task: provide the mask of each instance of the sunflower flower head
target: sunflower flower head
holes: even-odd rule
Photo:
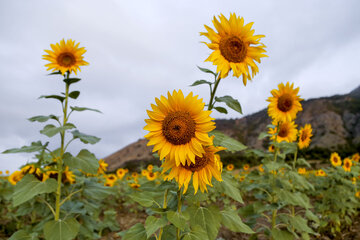
[[[272,144],[271,144],[268,149],[268,151],[274,153],[275,151],[275,146]]]
[[[243,167],[244,171],[248,171],[250,167],[249,164],[245,164]]]
[[[355,194],[356,197],[359,198],[360,198],[360,191],[357,191]]]
[[[313,136],[312,133],[312,128],[310,124],[307,124],[299,130],[299,138],[298,143],[299,149],[302,149],[308,147],[310,143],[311,139],[309,139]]]
[[[297,135],[297,130],[296,128],[297,126],[294,121],[290,121],[292,122],[280,122],[277,124],[274,122],[273,121],[273,125],[278,125],[277,127],[273,128],[269,128],[269,129],[268,133],[272,135],[270,139],[278,142],[282,142],[284,141],[288,142],[292,142],[296,141]],[[279,127],[279,131],[278,129]]]
[[[335,167],[337,166],[341,166],[342,165],[342,161],[340,156],[339,156],[337,152],[333,152],[330,157],[331,164]]]
[[[179,185],[179,189],[184,186],[183,194],[187,191],[189,183],[192,177],[195,195],[200,187],[201,192],[207,191],[207,185],[212,186],[211,181],[213,176],[218,181],[222,181],[221,174],[223,165],[220,160],[220,156],[216,153],[226,148],[222,147],[216,147],[212,145],[205,147],[205,153],[200,157],[196,156],[196,162],[189,165],[185,164],[181,164],[177,166],[174,160],[168,157],[162,164],[163,172],[164,173],[170,170],[170,172],[166,177],[165,175],[165,180],[171,180],[175,178]]]
[[[234,165],[232,164],[228,164],[226,167],[226,168],[228,171],[232,171],[234,169]]]
[[[355,153],[352,157],[352,160],[355,162],[359,162],[360,158],[360,157],[359,153]]]
[[[263,164],[260,164],[258,167],[259,172],[264,172]]]
[[[350,172],[351,170],[352,165],[352,161],[348,158],[345,158],[344,161],[343,165],[343,169],[347,172]]]
[[[244,24],[244,19],[233,12],[228,20],[223,14],[218,16],[218,20],[214,15],[213,23],[215,27],[216,31],[206,25],[204,25],[207,32],[202,32],[199,34],[206,37],[211,41],[210,43],[202,42],[205,44],[213,51],[205,61],[209,61],[217,66],[217,73],[220,73],[220,78],[225,78],[232,69],[233,72],[233,76],[239,78],[241,75],[245,86],[247,84],[247,80],[251,80],[259,70],[255,62],[261,63],[261,58],[268,56],[264,54],[266,46],[260,42],[261,38],[266,37],[263,35],[254,35],[255,30],[251,30],[253,23]]]
[[[155,99],[157,105],[151,105],[153,111],[147,111],[150,118],[145,120],[147,124],[143,129],[150,132],[145,136],[149,141],[147,146],[154,145],[153,152],[158,151],[161,160],[166,157],[170,157],[175,160],[176,166],[185,165],[195,164],[195,158],[196,156],[201,158],[205,151],[203,146],[211,145],[212,141],[208,134],[211,130],[215,129],[214,118],[210,117],[211,111],[205,111],[204,108],[205,103],[191,92],[185,98],[181,90],[177,91],[174,90],[172,95],[168,91],[168,99],[161,95],[160,99],[156,98]]]
[[[118,178],[118,179],[122,180],[126,173],[126,172],[123,168],[119,168],[118,170],[117,168],[116,174]]]
[[[52,72],[56,71],[60,71],[63,76],[67,72],[72,73],[73,71],[76,75],[78,69],[80,72],[80,66],[90,65],[89,63],[83,60],[83,55],[86,51],[84,47],[79,48],[79,43],[75,44],[74,40],[70,39],[66,41],[63,39],[58,43],[50,45],[52,50],[43,50],[49,55],[43,55],[43,59],[48,61],[51,63],[46,64],[47,70],[52,70]]]
[[[298,172],[300,175],[305,175],[307,173],[306,168],[300,168],[299,167]]]
[[[266,100],[271,103],[268,106],[268,115],[275,121],[280,121],[285,122],[294,120],[298,111],[302,111],[302,105],[299,103],[304,99],[301,99],[299,95],[297,95],[299,91],[299,87],[295,89],[293,83],[290,85],[288,81],[285,86],[282,82],[278,85],[278,89],[274,89],[271,91],[272,97],[270,97]]]
[[[152,172],[153,168],[153,165],[151,164],[150,163],[147,167],[147,171]]]
[[[147,173],[146,177],[148,181],[154,181],[157,177],[157,173],[151,172],[147,172]]]
[[[18,181],[19,182],[24,176],[24,174],[20,171],[15,171],[8,177],[8,181],[13,185],[16,185]]]
[[[315,176],[318,176],[323,177],[327,175],[325,171],[321,169],[320,169],[315,172]]]

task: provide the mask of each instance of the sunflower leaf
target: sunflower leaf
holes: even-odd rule
[[[227,114],[228,112],[225,108],[221,107],[214,107],[214,109],[221,113]]]
[[[77,99],[80,94],[80,91],[71,91],[73,92],[69,93],[69,97],[75,99]]]
[[[211,85],[212,83],[206,80],[199,80],[195,81],[192,85],[189,86],[195,86],[203,84],[207,84]]]
[[[238,100],[235,99],[230,96],[226,95],[227,96],[219,97],[215,97],[215,100],[218,102],[224,102],[227,106],[236,111],[242,114],[242,109],[240,104]]]
[[[216,78],[217,74],[210,70],[206,68],[204,68],[197,66],[200,70],[206,73],[208,73],[213,74]]]
[[[1,152],[5,154],[8,153],[15,153],[28,152],[26,153],[36,152],[42,150],[47,147],[48,143],[49,145],[48,141],[45,145],[42,145],[41,141],[36,141],[38,142],[32,142],[30,146],[24,146],[20,148],[15,148],[6,150],[3,152]]]
[[[87,173],[93,174],[97,173],[97,170],[99,166],[98,160],[95,156],[95,155],[90,152],[86,149],[82,149],[75,158],[68,153],[65,157],[64,155],[64,160],[65,164],[72,168],[78,169],[83,171]]]
[[[221,146],[226,148],[226,151],[235,152],[245,150],[247,147],[243,144],[235,139],[228,136],[219,131],[215,130],[214,130],[209,133],[211,137],[212,135],[215,137],[213,141],[214,145],[217,146]]]
[[[59,120],[59,118],[57,116],[53,115],[46,116],[38,115],[40,116],[35,116],[28,119],[31,122],[36,122],[34,121],[41,122],[45,122],[49,120],[50,119]]]
[[[79,107],[75,106],[75,107],[70,106],[71,110],[74,111],[84,111],[86,110],[93,111],[97,112],[102,113],[102,112],[96,109],[89,108],[85,107]]]
[[[57,134],[66,130],[70,129],[75,128],[75,125],[74,125],[70,123],[66,123],[64,126],[58,127],[55,126],[51,124],[45,126],[40,132],[40,133],[45,135],[49,137],[52,137]]]
[[[147,238],[146,230],[145,229],[143,224],[139,223],[138,223],[134,225],[129,229],[127,230],[122,238],[124,240],[146,240]]]
[[[53,72],[47,75],[62,75],[61,71],[56,71],[58,72]]]
[[[69,85],[73,83],[75,83],[81,80],[80,78],[65,78],[63,81]]]
[[[236,211],[230,210],[225,210],[221,211],[222,222],[223,226],[224,226],[234,232],[240,232],[244,233],[253,234],[254,232],[250,227],[243,223]]]
[[[86,144],[91,143],[89,144],[94,144],[100,141],[100,138],[82,133],[77,130],[75,130],[71,132],[73,136],[74,139],[79,138],[82,142]]]
[[[58,101],[63,102],[65,99],[65,97],[57,95],[43,95],[38,98],[38,99],[42,98],[51,99],[49,98],[60,100]]]
[[[148,216],[145,222],[145,226],[146,232],[148,238],[160,228],[165,226],[166,225],[168,221],[166,218],[166,217],[159,218],[152,216]]]
[[[64,220],[56,220],[58,221],[53,220],[48,222],[44,225],[44,231],[45,239],[48,240],[68,240],[75,239],[79,231],[80,225],[78,221],[74,218],[68,218]]]

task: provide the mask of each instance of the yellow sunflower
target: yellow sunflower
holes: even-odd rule
[[[228,164],[226,167],[226,168],[228,171],[232,171],[234,169],[234,165],[232,164]]]
[[[245,164],[243,167],[244,170],[247,171],[248,171],[250,167],[249,164]]]
[[[117,168],[116,174],[119,179],[122,180],[126,173],[125,169],[121,168],[119,168],[118,170]]]
[[[34,173],[36,169],[35,165],[31,164],[29,165],[28,165],[22,168],[21,171],[23,174],[24,175],[28,174],[32,174]]]
[[[132,178],[137,179],[139,176],[140,175],[136,172],[132,172],[132,175],[131,173]]]
[[[4,172],[0,171],[0,175],[4,174],[2,173]]]
[[[48,175],[39,168],[35,168],[37,169],[33,172],[33,174],[38,180],[43,182],[47,180],[48,179]]]
[[[360,158],[360,157],[359,153],[355,153],[352,157],[352,160],[355,162],[359,162]]]
[[[352,161],[348,158],[345,158],[344,161],[343,165],[343,169],[347,172],[350,172],[351,170],[352,165]]]
[[[148,181],[153,181],[157,178],[157,174],[153,172],[148,172],[146,176]]]
[[[324,170],[320,169],[315,172],[315,176],[326,176],[326,172]]]
[[[10,172],[11,171],[7,170],[5,172],[8,176]]]
[[[280,122],[279,125],[279,130],[278,132],[277,127],[273,128],[269,128],[269,129],[268,133],[272,135],[271,138],[271,140],[275,140],[278,142],[286,141],[287,142],[292,142],[296,141],[297,135],[297,130],[296,128],[297,126],[294,121],[290,121],[292,122]],[[278,125],[276,124],[272,123],[275,125]]]
[[[299,167],[298,172],[300,175],[305,175],[307,173],[306,168],[300,168]]]
[[[275,146],[271,144],[268,149],[268,151],[273,153],[274,151],[275,153]]]
[[[104,186],[111,187],[113,187],[115,183],[115,181],[106,180],[104,184]]]
[[[18,181],[19,182],[24,176],[23,173],[20,171],[15,171],[8,177],[8,181],[13,185],[16,185]]]
[[[339,157],[338,153],[335,152],[331,154],[330,159],[331,163],[334,167],[339,166],[343,165],[342,164],[342,161],[340,155]]]
[[[263,164],[262,164],[258,166],[258,169],[260,172],[264,172]]]
[[[147,173],[148,175],[148,170],[144,169],[141,171],[141,175],[146,177]]]
[[[106,181],[112,182],[116,182],[117,178],[118,177],[114,174],[110,174],[106,175]]]
[[[66,41],[66,43],[64,39],[58,43],[50,45],[53,50],[43,50],[49,55],[43,55],[43,59],[47,60],[51,63],[46,64],[47,70],[52,70],[52,72],[56,71],[60,71],[64,75],[68,71],[77,74],[77,70],[81,71],[80,70],[80,66],[90,65],[89,63],[83,60],[83,55],[86,51],[84,47],[79,48],[79,42],[75,46],[75,41],[70,39]]]
[[[301,149],[305,148],[309,146],[311,140],[309,139],[313,136],[312,133],[312,128],[310,124],[306,124],[304,127],[299,130],[299,139],[298,143],[299,149]]]
[[[245,175],[241,175],[239,178],[239,181],[242,182],[244,181],[246,176]]]
[[[188,164],[192,163],[195,164],[195,156],[201,157],[204,152],[203,145],[210,145],[213,143],[207,133],[215,128],[215,124],[210,116],[211,111],[203,111],[205,103],[191,92],[186,98],[180,89],[177,93],[174,89],[172,96],[168,91],[168,99],[161,95],[160,99],[155,98],[157,105],[151,105],[153,111],[147,111],[150,118],[145,120],[147,124],[143,129],[151,132],[144,136],[149,140],[148,145],[154,145],[153,152],[158,151],[161,160],[168,156],[175,160],[176,166]]]
[[[282,82],[278,85],[278,89],[273,89],[271,92],[272,96],[267,99],[270,103],[268,106],[268,115],[272,118],[277,122],[280,121],[285,122],[294,120],[298,111],[303,111],[300,101],[304,100],[297,95],[299,91],[299,87],[294,90],[293,83],[290,85],[288,81],[285,86]]]
[[[355,177],[351,177],[353,178],[350,180],[352,180],[352,184],[356,185],[357,179]]]
[[[153,169],[153,165],[151,164],[150,163],[147,167],[147,171],[151,172]]]
[[[263,35],[254,35],[255,31],[251,29],[253,23],[244,24],[244,19],[234,13],[230,15],[229,21],[223,14],[218,16],[219,20],[214,16],[213,23],[217,31],[216,33],[212,28],[205,25],[207,32],[202,32],[199,34],[205,36],[212,42],[210,43],[203,42],[213,51],[205,61],[213,62],[213,65],[217,65],[217,73],[220,73],[220,78],[225,78],[231,69],[233,72],[233,76],[238,77],[242,76],[244,85],[246,85],[247,81],[252,79],[259,70],[255,62],[261,63],[261,57],[268,57],[264,54],[266,46],[260,42],[261,38],[266,37]]]
[[[131,183],[130,186],[131,188],[136,189],[140,188],[140,184],[136,183]]]
[[[106,171],[108,166],[108,162],[107,164],[103,159],[101,159],[98,161],[99,165],[98,170],[98,174],[104,174]]]
[[[170,158],[166,158],[162,165],[163,169],[163,173],[167,172],[170,168],[170,172],[165,178],[165,180],[171,180],[175,178],[179,185],[179,189],[184,186],[183,194],[187,191],[189,182],[190,182],[192,176],[193,185],[195,190],[195,195],[200,187],[201,192],[207,191],[207,185],[212,186],[211,181],[213,176],[218,181],[222,181],[221,175],[222,169],[222,162],[220,161],[220,157],[216,152],[226,149],[222,147],[209,146],[205,147],[205,152],[202,157],[196,156],[195,164],[191,163],[190,165],[183,164],[181,163],[178,167],[174,160]]]
[[[360,191],[359,191],[355,193],[355,196],[358,198],[360,198]]]

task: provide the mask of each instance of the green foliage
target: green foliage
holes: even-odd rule
[[[94,174],[97,173],[98,166],[98,160],[95,156],[95,155],[91,153],[86,149],[82,149],[78,154],[76,157],[71,156],[71,154],[67,152],[65,156],[64,154],[64,163],[70,167],[70,168],[82,170],[88,173]]]
[[[59,133],[61,133],[65,131],[66,130],[73,129],[71,128],[76,128],[75,125],[74,125],[70,123],[66,123],[64,126],[58,127],[55,126],[51,124],[45,126],[40,132],[40,133],[45,135],[49,137],[52,137]]]
[[[235,211],[229,209],[221,211],[222,223],[224,226],[234,232],[241,232],[251,234],[255,233],[254,232],[250,227],[243,223],[241,219],[238,214]]]
[[[94,111],[100,113],[102,112],[96,109],[84,107],[80,107],[74,106],[76,107],[71,107],[69,108],[73,111],[80,111],[78,112],[87,111]]]
[[[195,86],[203,84],[206,84],[211,85],[212,83],[206,80],[199,80],[195,81],[192,85],[189,86]]]
[[[226,151],[234,152],[246,150],[244,149],[248,148],[240,142],[226,135],[219,131],[215,130],[214,130],[209,133],[210,136],[214,136],[215,137],[213,142],[215,146],[221,146],[226,148]]]
[[[47,222],[44,226],[44,231],[45,239],[48,240],[70,240],[74,239],[77,235],[79,230],[80,224],[73,218],[68,218],[64,220],[60,220],[56,221],[54,220]]]
[[[100,138],[82,133],[77,130],[75,130],[71,132],[73,136],[74,139],[78,139],[77,138],[81,140],[82,142],[86,144],[90,143],[91,144],[95,144],[100,141]]]
[[[32,142],[30,146],[24,146],[20,148],[15,148],[6,150],[3,152],[1,153],[19,153],[26,152],[28,153],[40,151],[44,149],[49,144],[47,143],[44,145],[42,145],[41,141],[36,141],[38,142]]]
[[[163,227],[166,226],[166,225],[168,221],[165,217],[159,218],[152,216],[148,216],[145,223],[145,228],[147,236],[147,238],[148,238],[158,230],[158,229]]]
[[[230,108],[242,114],[242,109],[240,104],[238,100],[235,99],[228,95],[221,97],[215,97],[215,100],[218,102],[223,102]]]

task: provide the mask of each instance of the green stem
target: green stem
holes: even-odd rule
[[[167,207],[167,198],[169,189],[166,189],[164,195],[163,209],[166,209]],[[159,232],[159,235],[157,239],[160,240],[161,240],[161,239],[163,232],[163,228],[162,226]]]
[[[272,229],[274,229],[276,225],[276,219],[277,211],[275,208],[272,212]]]
[[[298,148],[297,147],[294,155],[293,168],[294,171],[296,167],[297,156],[298,152]]]
[[[60,205],[61,193],[62,174],[63,162],[63,158],[65,146],[65,130],[63,130],[60,135],[61,135],[61,140],[60,157],[57,163],[58,163],[57,167],[58,173],[57,183],[58,183],[56,194],[55,217],[55,221],[58,221],[60,216],[60,209],[61,203]],[[66,83],[65,100],[65,104],[63,107],[63,127],[67,122],[67,110],[68,106],[69,90],[69,85],[70,84]],[[68,79],[70,74],[68,71],[67,75],[67,79]]]
[[[178,213],[181,213],[182,204],[181,197],[181,193],[179,189],[177,192],[178,204],[177,209]],[[175,228],[177,229],[176,240],[180,240],[180,230],[179,228]]]
[[[208,110],[211,110],[213,108],[213,104],[215,103],[213,103],[216,91],[221,79],[220,74],[218,78],[217,79],[215,75],[215,84],[213,90],[211,92],[210,100],[208,106]]]

